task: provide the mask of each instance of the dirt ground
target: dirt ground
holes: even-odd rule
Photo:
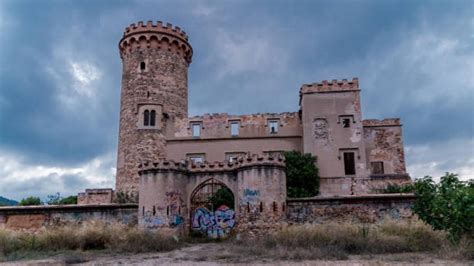
[[[352,255],[346,260],[314,260],[292,261],[277,261],[244,254],[238,254],[232,250],[229,246],[224,243],[205,243],[191,245],[180,249],[169,252],[155,253],[148,253],[123,255],[96,253],[76,253],[57,255],[49,259],[31,260],[25,260],[5,263],[4,265],[68,265],[72,264],[79,265],[329,265],[438,265],[474,265],[474,261],[459,261],[435,259],[432,254],[418,253],[408,253],[377,255]]]

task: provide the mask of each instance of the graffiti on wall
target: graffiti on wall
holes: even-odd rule
[[[172,191],[170,192],[166,192],[167,211],[167,215],[169,218],[169,223],[168,223],[170,227],[175,227],[181,225],[183,222],[183,217],[181,214],[182,211],[181,208],[183,205],[183,201],[181,195],[181,193]]]
[[[230,234],[232,229],[235,225],[235,212],[226,205],[222,205],[214,212],[210,211],[206,208],[201,207],[195,210],[192,219],[192,230],[199,231],[204,234],[211,238],[224,238]]]
[[[243,198],[240,200],[244,203],[257,203],[259,200],[260,192],[259,190],[251,189],[250,189],[247,188],[243,190]]]

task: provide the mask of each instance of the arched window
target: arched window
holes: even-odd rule
[[[157,111],[153,110],[150,112],[150,126],[155,126],[156,112]]]
[[[150,114],[149,110],[145,110],[144,113],[144,126],[148,126],[150,122]]]
[[[140,70],[145,70],[146,67],[146,63],[145,62],[141,62],[140,65]]]

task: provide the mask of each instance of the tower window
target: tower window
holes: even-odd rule
[[[276,134],[278,133],[279,125],[279,121],[277,120],[269,120],[268,123],[270,134]]]
[[[145,62],[141,62],[140,65],[140,70],[145,70],[146,68],[146,63]]]
[[[344,163],[345,175],[355,175],[355,156],[354,152],[345,152],[343,153]]]
[[[350,118],[344,118],[342,121],[343,128],[349,128],[350,126],[350,122],[351,122]]]
[[[238,136],[239,134],[239,122],[235,121],[234,121],[230,123],[231,127],[231,136]]]
[[[192,136],[195,137],[200,137],[201,133],[201,124],[199,123],[193,123],[192,126]]]
[[[150,124],[150,112],[149,110],[145,110],[144,113],[144,126],[149,126]]]
[[[154,110],[153,109],[150,113],[150,126],[155,126],[156,122],[156,111]]]
[[[371,162],[372,175],[373,174],[375,175],[384,174],[384,165],[382,161],[377,161],[379,162]]]

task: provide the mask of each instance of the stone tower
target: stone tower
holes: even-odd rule
[[[177,118],[186,118],[188,111],[188,67],[191,62],[193,52],[185,32],[178,27],[174,27],[170,24],[163,25],[161,21],[156,24],[149,20],[146,24],[139,22],[126,28],[123,36],[119,43],[120,56],[123,64],[120,115],[118,152],[117,161],[116,191],[137,194],[139,183],[138,166],[141,161],[155,161],[159,158],[165,158],[166,139],[165,135],[167,124]]]

